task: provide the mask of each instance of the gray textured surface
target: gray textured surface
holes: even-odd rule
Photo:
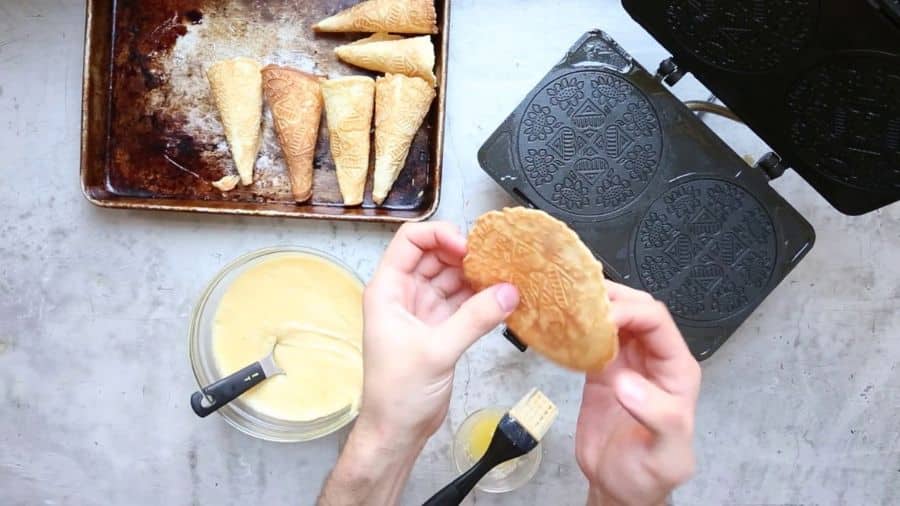
[[[78,168],[83,4],[72,0],[0,1],[0,335],[0,504],[238,504],[243,502],[310,505],[337,452],[340,436],[298,446],[263,443],[238,434],[218,418],[200,421],[190,413],[186,400],[194,385],[187,357],[186,330],[194,298],[218,268],[242,252],[277,243],[293,243],[331,250],[368,276],[392,231],[388,227],[111,211],[90,207],[78,190]],[[705,367],[698,422],[699,475],[674,495],[678,504],[899,504],[900,495],[900,205],[860,218],[841,217],[795,175],[788,174],[774,185],[815,225],[819,243],[802,263]],[[649,68],[665,54],[613,1],[454,0],[445,183],[440,218],[467,225],[481,212],[510,202],[476,167],[476,148],[572,42],[588,28],[603,27]],[[479,504],[581,504],[585,485],[572,456],[581,380],[530,355],[520,356],[494,334],[476,345],[460,364],[451,415],[418,462],[403,503],[418,503],[452,476],[448,453],[451,433],[467,412],[491,403],[513,403],[527,385],[538,384],[561,406],[561,418],[546,441],[545,459],[537,478],[524,489],[505,496],[477,495]],[[766,148],[745,130],[716,120],[713,127],[742,154],[760,155]],[[684,98],[704,98],[706,94],[688,79],[676,88]]]

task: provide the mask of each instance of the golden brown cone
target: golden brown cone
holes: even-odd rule
[[[345,205],[351,206],[362,203],[365,184],[369,166],[370,136],[374,104],[375,81],[368,77],[352,76],[322,82],[322,88],[330,137],[331,151],[335,164],[339,186]]]
[[[373,191],[373,200],[378,204],[382,204],[404,166],[413,140],[430,108],[431,103],[435,97],[435,90],[424,79],[396,74],[389,74],[382,78],[378,78],[376,85],[375,141],[376,156]]]
[[[435,59],[434,47],[430,36],[425,35],[401,40],[391,40],[371,41],[372,37],[346,45],[337,47],[334,52],[341,60],[366,69],[380,72],[402,74],[412,77],[421,77],[434,87],[435,81],[434,69]]]
[[[315,30],[325,32],[386,32],[416,34],[433,34],[438,32],[436,21],[436,13],[433,0],[367,0],[321,21],[314,26]]]
[[[323,103],[319,77],[290,68],[270,65],[262,70],[264,93],[272,111],[276,131],[290,175],[292,192],[296,202],[305,202],[312,196],[313,164]]]
[[[262,89],[261,64],[249,58],[237,58],[214,63],[207,72],[207,77],[210,84],[212,97],[219,111],[231,152],[243,186],[253,184],[253,170],[260,146],[260,136],[262,113]]]
[[[361,39],[355,41],[348,44],[348,46],[365,44],[373,42],[391,41],[404,39],[404,37],[400,35],[396,35],[383,32],[378,32],[372,34],[368,37]]]

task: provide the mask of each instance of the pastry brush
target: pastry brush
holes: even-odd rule
[[[502,417],[496,429],[486,452],[475,465],[425,502],[423,506],[436,506],[459,505],[481,478],[497,465],[524,455],[536,448],[541,440],[557,417],[558,408],[541,392],[534,387],[507,413]]]

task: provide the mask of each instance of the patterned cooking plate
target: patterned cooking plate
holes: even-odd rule
[[[569,224],[595,253],[612,279],[650,292],[668,305],[697,359],[705,359],[721,345],[803,257],[813,245],[814,232],[808,222],[769,186],[767,175],[743,161],[676,98],[602,31],[590,31],[582,37],[481,147],[479,157],[480,166],[505,189],[525,205],[544,210]]]

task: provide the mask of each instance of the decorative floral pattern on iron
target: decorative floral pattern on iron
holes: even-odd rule
[[[590,203],[590,199],[588,195],[588,187],[577,175],[576,171],[570,171],[566,176],[563,182],[555,184],[552,196],[552,201],[556,206],[569,211],[575,211],[584,207]]]
[[[628,104],[627,110],[623,115],[622,119],[617,123],[621,126],[628,132],[636,136],[650,137],[656,133],[659,127],[657,122],[652,121],[652,115],[649,104],[643,101]]]
[[[597,198],[597,204],[604,207],[614,209],[629,201],[634,197],[634,193],[631,188],[631,182],[627,179],[623,181],[618,175],[614,174],[604,179],[597,188],[598,197]]]
[[[550,88],[547,89],[547,93],[550,98],[550,104],[558,107],[566,111],[574,111],[585,97],[584,88],[585,82],[574,78],[563,78],[553,83]]]
[[[559,168],[559,164],[556,160],[554,156],[545,149],[529,149],[524,161],[523,167],[530,180],[535,184],[539,186],[551,182]]]
[[[733,185],[723,185],[711,188],[708,192],[708,196],[712,202],[712,206],[720,217],[720,219],[724,219],[731,213],[739,209],[743,206],[743,199],[746,194],[740,187]]]
[[[698,58],[710,65],[738,72],[761,72],[777,66],[801,49],[812,35],[818,16],[818,3],[813,0],[747,0],[739,2],[700,2],[696,0],[670,0],[664,13],[670,29],[682,44]]]
[[[695,321],[715,321],[728,318],[764,297],[774,268],[777,255],[776,235],[771,219],[761,205],[747,190],[733,183],[715,179],[698,179],[680,184],[668,190],[652,203],[639,224],[635,241],[635,265],[643,287],[665,302],[676,317]]]
[[[751,208],[743,211],[742,222],[740,226],[735,228],[736,232],[745,237],[748,244],[755,245],[764,244],[774,233],[774,229],[772,224],[765,212],[760,208]]]
[[[651,211],[645,218],[640,229],[639,239],[644,248],[660,248],[671,242],[676,232],[675,228],[668,222],[668,215]]]
[[[702,314],[706,306],[705,295],[700,286],[689,280],[683,284],[674,288],[671,292],[671,296],[664,300],[669,309],[673,314],[689,318]]]
[[[733,281],[727,280],[718,284],[712,292],[711,301],[711,310],[721,314],[731,314],[745,306],[750,302],[746,290],[740,287]]]
[[[556,77],[539,89],[524,108],[516,139],[517,161],[525,177],[540,196],[559,210],[579,216],[598,217],[610,215],[627,207],[647,188],[657,171],[662,153],[662,138],[659,118],[646,96],[618,73],[604,70],[591,69],[573,71]],[[538,164],[538,158],[547,162]]]
[[[647,182],[655,169],[658,162],[658,154],[653,150],[653,146],[649,144],[642,145],[638,144],[632,147],[624,156],[623,164],[629,175],[633,179]]]
[[[633,86],[620,78],[612,74],[608,74],[598,73],[596,77],[591,80],[592,90],[592,96],[599,103],[610,108],[615,107],[626,100],[632,94]]]
[[[543,141],[558,128],[562,125],[551,112],[549,107],[534,104],[528,109],[523,125],[525,125],[524,132],[527,136],[529,141]]]
[[[668,288],[670,280],[677,274],[678,270],[666,256],[653,256],[647,255],[643,260],[639,267],[641,278],[644,279],[649,290],[653,291],[657,291]]]

